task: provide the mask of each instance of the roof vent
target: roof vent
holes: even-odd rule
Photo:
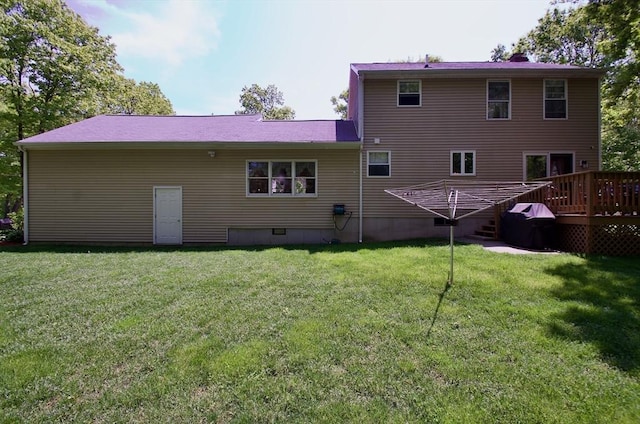
[[[428,68],[429,66],[429,56],[427,53],[425,56],[425,66],[423,67]]]
[[[512,55],[508,61],[511,62],[529,62],[529,60],[525,53],[517,52],[513,54]]]

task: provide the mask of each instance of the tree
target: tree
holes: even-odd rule
[[[609,36],[608,40],[601,48],[615,68],[615,72],[611,75],[609,88],[613,97],[621,95],[630,88],[637,89],[640,83],[640,3],[636,0],[591,0],[584,8],[587,18],[598,23]]]
[[[508,59],[510,55],[506,48],[503,44],[499,44],[492,50],[491,55],[491,61],[494,62],[502,62],[508,60]]]
[[[1,0],[2,13],[0,17],[0,101],[3,105],[0,115],[0,125],[3,129],[0,135],[0,167],[1,171],[0,196],[8,203],[21,195],[20,183],[21,171],[21,156],[13,145],[14,141],[64,125],[95,113],[99,105],[97,93],[104,91],[110,76],[121,70],[115,59],[115,47],[107,37],[100,36],[97,29],[89,26],[60,0]]]
[[[523,37],[515,44],[513,51],[526,53],[536,61],[591,67],[607,67],[609,60],[608,56],[604,54],[603,48],[604,44],[610,41],[610,37],[599,22],[592,20],[586,12],[584,6],[576,9],[560,9],[556,8],[547,12],[538,22],[538,26]]]
[[[286,120],[295,118],[295,111],[288,106],[284,105],[283,93],[274,85],[268,85],[265,89],[256,84],[252,84],[250,87],[244,86],[239,100],[243,109],[235,112],[237,114],[261,114],[265,119],[274,120]]]
[[[72,11],[61,0],[2,0],[3,15],[0,19],[1,42],[0,49],[0,83],[3,99],[10,108],[9,116],[5,116],[15,129],[15,138],[22,139],[29,135],[43,132],[94,114],[99,110],[99,104],[94,100],[97,93],[104,92],[109,81],[121,68],[115,60],[115,47],[107,37],[100,36],[97,29],[86,24],[81,17]]]
[[[334,96],[331,97],[330,100],[334,108],[335,113],[339,115],[342,120],[346,120],[347,118],[348,107],[349,89],[347,88],[340,93],[338,97]]]
[[[536,61],[602,68],[607,70],[602,86],[602,152],[603,168],[607,170],[640,170],[640,83],[638,59],[640,55],[640,32],[636,30],[640,25],[640,4],[635,0],[592,0],[587,4],[572,8],[549,10],[539,21],[538,26],[512,46],[513,51],[523,52]],[[499,45],[492,53],[492,59],[500,47]]]
[[[120,77],[117,87],[114,91],[114,104],[108,107],[110,113],[115,114],[138,115],[171,115],[175,114],[171,103],[167,97],[163,94],[158,84],[143,81],[139,83],[132,79],[128,79],[124,77]]]
[[[428,54],[430,55],[425,55],[423,56],[419,55],[415,58],[411,56],[409,56],[405,59],[395,60],[396,61],[391,61],[389,62],[396,63],[424,63],[426,60],[426,56],[428,56],[429,63],[440,63],[444,61],[442,57],[437,55],[432,55]]]
[[[636,171],[640,170],[640,89],[637,83],[627,86],[623,93],[613,98],[615,90],[612,85],[603,95],[602,126],[602,153],[603,167],[608,170]]]
[[[88,25],[61,0],[0,0],[1,11],[0,20],[0,201],[5,205],[4,209],[15,209],[21,198],[22,155],[13,144],[15,141],[102,113],[173,113],[170,103],[155,84],[143,82],[138,84],[123,77],[121,67],[116,60],[115,46],[108,37],[100,35],[97,28]]]
[[[19,200],[21,195],[21,186],[20,157],[16,148],[9,143],[10,137],[10,132],[8,127],[0,124],[0,218],[4,217],[7,213],[16,211],[20,204]],[[0,103],[0,116],[4,116],[9,112],[6,104]]]

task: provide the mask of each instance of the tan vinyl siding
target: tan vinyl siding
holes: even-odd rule
[[[344,203],[357,217],[358,197],[358,167],[359,153],[354,150],[258,150],[217,150],[214,159],[204,150],[103,150],[29,151],[29,222],[30,240],[36,242],[78,242],[153,243],[153,186],[181,186],[183,195],[183,243],[226,242],[227,228],[333,228],[331,211],[333,203]],[[252,198],[246,196],[245,162],[249,160],[317,160],[317,198]]]
[[[568,79],[568,120],[543,120],[543,78],[511,79],[511,120],[486,120],[486,79],[422,79],[422,107],[397,108],[397,80],[364,80],[364,150],[391,150],[392,160],[392,177],[387,179],[364,178],[363,194],[364,198],[363,217],[404,216],[420,216],[423,212],[384,193],[383,189],[400,187],[448,178],[461,178],[483,180],[521,181],[523,177],[523,152],[561,152],[574,153],[574,168],[577,172],[580,160],[588,160],[591,169],[597,168],[598,159],[598,79]],[[450,150],[474,150],[476,154],[476,175],[472,177],[450,177]],[[380,139],[380,144],[374,144],[375,137]],[[366,153],[363,166],[366,171]]]

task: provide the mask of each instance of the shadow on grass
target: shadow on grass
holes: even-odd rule
[[[414,239],[414,240],[390,242],[379,242],[324,244],[294,245],[284,245],[232,246],[219,244],[204,245],[163,246],[157,245],[87,245],[65,244],[53,245],[45,244],[13,245],[0,245],[0,252],[27,253],[35,253],[39,252],[48,253],[119,253],[142,252],[193,252],[236,251],[257,252],[275,249],[292,250],[306,250],[311,254],[323,252],[353,252],[365,250],[391,249],[401,247],[431,247],[448,245],[448,241],[444,239]]]
[[[603,360],[612,366],[627,372],[634,373],[640,371],[640,261],[629,258],[588,257],[584,264],[568,263],[545,270],[549,274],[563,278],[563,287],[551,291],[555,297],[567,303],[566,309],[554,316],[554,320],[550,324],[550,330],[555,336],[592,344],[597,347]]]
[[[429,339],[429,337],[437,319],[440,307],[444,298],[444,297],[451,287],[451,285],[449,281],[448,280],[442,292],[440,293],[438,302],[430,325],[428,330],[426,334],[426,339]]]

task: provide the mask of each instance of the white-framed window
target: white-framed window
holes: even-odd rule
[[[397,84],[397,106],[402,107],[421,107],[421,80],[400,80]]]
[[[544,79],[544,119],[567,119],[567,81],[563,79]]]
[[[524,169],[523,176],[526,181],[545,177],[571,173],[574,173],[574,153],[570,152],[530,152],[524,153]]]
[[[391,173],[391,155],[390,151],[367,151],[367,177],[390,177]]]
[[[270,161],[264,160],[248,160],[246,164],[247,185],[246,192],[248,196],[317,196],[317,160],[274,160]]]
[[[511,118],[511,84],[510,80],[487,80],[487,119],[494,120],[507,120]]]
[[[475,150],[468,150],[464,151],[460,150],[450,151],[450,176],[475,176],[476,172],[476,157]]]

